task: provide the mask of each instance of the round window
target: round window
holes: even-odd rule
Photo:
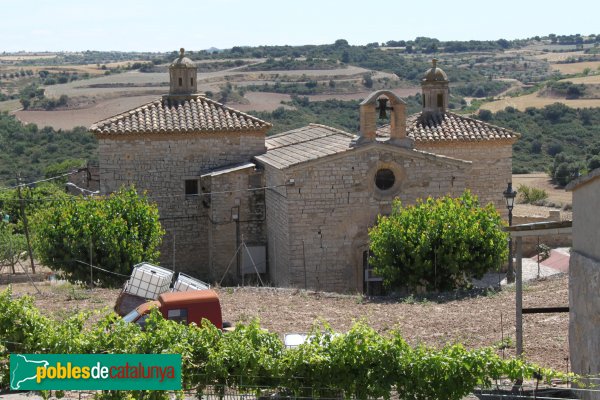
[[[377,187],[381,190],[387,190],[393,187],[395,180],[395,175],[391,169],[381,169],[376,172],[375,178],[375,183]]]

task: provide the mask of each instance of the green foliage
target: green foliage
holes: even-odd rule
[[[49,127],[39,128],[34,124],[22,124],[14,116],[4,112],[0,114],[0,181],[2,186],[15,185],[15,173],[20,172],[25,182],[29,182],[44,177],[46,168],[51,165],[71,159],[78,159],[92,161],[97,160],[97,141],[94,136],[83,127],[79,127],[72,130],[56,130]]]
[[[14,274],[16,264],[25,258],[21,256],[26,250],[27,246],[25,237],[23,234],[15,233],[15,225],[7,222],[0,221],[0,267],[6,266],[10,267]],[[0,214],[0,219],[3,217]]]
[[[507,254],[506,235],[501,229],[503,222],[492,204],[480,208],[477,198],[466,191],[460,198],[454,198],[447,196],[436,199],[430,197],[426,201],[418,200],[414,206],[403,207],[398,198],[394,201],[392,214],[388,216],[379,216],[377,223],[369,232],[372,255],[370,262],[375,268],[375,273],[384,278],[385,285],[391,288],[400,288],[407,287],[412,290],[422,287],[426,290],[446,290],[469,286],[472,278],[480,278],[491,269],[498,267]]]
[[[33,187],[21,187],[21,193],[25,206],[25,213],[30,216],[34,214],[39,210],[47,207],[56,201],[67,199],[69,196],[58,186],[48,182],[44,182]],[[17,189],[0,191],[0,210],[2,215],[9,215],[10,222],[15,224],[16,233],[23,233],[22,220],[22,215],[20,209],[20,201],[18,195]]]
[[[546,191],[542,189],[535,188],[520,184],[517,190],[520,202],[526,204],[533,204],[537,202],[540,202],[547,199],[548,195]]]
[[[513,173],[543,172],[549,171],[553,178],[558,168],[557,183],[564,184],[574,178],[587,167],[598,165],[595,161],[589,165],[593,157],[597,155],[600,148],[600,108],[576,109],[570,108],[560,103],[556,103],[540,109],[528,108],[524,111],[519,111],[513,108],[495,113],[487,120],[493,124],[511,129],[523,135],[513,146]]]
[[[205,320],[200,327],[164,320],[157,310],[153,310],[143,331],[137,325],[124,322],[113,313],[106,313],[94,322],[87,321],[89,314],[78,313],[58,321],[41,314],[30,297],[13,298],[10,288],[0,293],[0,374],[0,390],[9,386],[8,356],[10,352],[31,353],[119,353],[182,354],[182,383],[184,388],[198,390],[200,396],[207,385],[216,385],[223,395],[226,387],[244,391],[255,386],[256,395],[278,393],[313,398],[390,398],[395,389],[400,399],[443,399],[459,400],[478,386],[490,387],[495,379],[506,377],[513,380],[531,378],[539,367],[518,359],[503,360],[490,348],[468,350],[460,345],[449,345],[441,349],[409,346],[397,331],[383,336],[363,323],[356,323],[348,333],[335,333],[328,327],[315,326],[306,343],[288,350],[276,335],[261,329],[256,321],[237,327],[235,331],[224,334]],[[161,392],[102,392],[99,399],[146,398],[150,395],[169,395]],[[556,376],[566,377],[550,370],[540,370],[546,380]]]
[[[52,205],[38,211],[32,219],[35,247],[40,261],[54,270],[59,270],[67,280],[74,282],[89,279],[89,270],[77,261],[90,262],[90,249],[93,263],[107,270],[128,276],[134,264],[144,261],[154,262],[159,256],[158,247],[164,232],[158,220],[158,210],[155,204],[151,204],[145,195],[138,195],[134,188],[123,189],[107,197],[72,198],[55,201]],[[105,273],[96,276],[105,285],[119,284],[123,282],[123,278]]]
[[[569,81],[550,81],[547,86],[551,93],[555,95],[563,96],[567,99],[575,99],[581,97],[585,92],[586,86],[583,84],[574,84]]]
[[[467,82],[463,84],[455,86],[452,89],[453,93],[456,93],[462,96],[474,97],[483,98],[497,95],[510,87],[512,85],[508,82],[502,81],[480,81],[478,82]]]

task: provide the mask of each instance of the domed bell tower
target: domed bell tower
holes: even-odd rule
[[[437,67],[437,59],[432,59],[432,67],[426,72],[421,84],[422,88],[422,98],[423,114],[444,114],[448,108],[449,86],[449,82],[446,73],[441,68]]]
[[[189,58],[185,57],[185,52],[184,48],[181,48],[179,57],[173,61],[169,67],[170,79],[170,87],[169,96],[189,96],[197,93],[197,67]]]

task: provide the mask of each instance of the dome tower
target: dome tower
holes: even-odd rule
[[[449,86],[449,82],[446,73],[441,68],[437,67],[437,59],[432,59],[432,67],[426,73],[421,83],[422,89],[422,96],[423,114],[444,114],[448,108]]]
[[[170,79],[170,87],[169,96],[176,96],[180,95],[187,96],[197,93],[197,67],[189,58],[185,57],[185,52],[184,48],[181,48],[179,57],[173,61],[169,67]]]

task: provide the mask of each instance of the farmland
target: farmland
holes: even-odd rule
[[[343,332],[349,329],[354,321],[363,320],[379,332],[384,333],[397,328],[411,345],[424,344],[438,347],[450,343],[462,343],[469,348],[492,346],[507,357],[514,355],[514,322],[515,296],[514,289],[509,288],[499,292],[491,291],[475,293],[463,298],[450,293],[443,296],[426,298],[366,298],[360,295],[343,295],[294,289],[238,287],[217,289],[221,301],[224,318],[234,323],[246,323],[255,318],[259,319],[263,327],[279,334],[309,331],[315,322],[328,322],[334,330]],[[68,284],[43,282],[37,284],[41,291],[38,295],[30,283],[20,283],[13,285],[14,292],[20,295],[29,294],[34,295],[36,305],[46,313],[61,319],[79,310],[99,310],[112,307],[119,291],[108,289],[96,289],[92,291]],[[524,346],[527,359],[543,366],[565,371],[568,352],[568,314],[540,315],[527,316],[524,320]],[[560,306],[568,304],[568,278],[564,275],[527,284],[524,293],[524,303],[525,307],[546,306]]]

